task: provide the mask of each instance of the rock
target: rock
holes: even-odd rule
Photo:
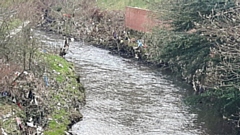
[[[71,123],[68,125],[69,129],[73,126],[71,125],[73,125],[82,120],[83,116],[80,112],[75,110],[71,110],[69,120],[70,118]]]

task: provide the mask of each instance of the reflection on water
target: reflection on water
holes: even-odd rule
[[[186,90],[175,83],[166,78],[166,76],[147,67],[138,65],[130,60],[108,54],[108,51],[90,46],[84,45],[78,42],[73,42],[70,47],[71,53],[67,55],[67,59],[74,62],[76,64],[76,68],[81,77],[81,81],[85,86],[87,94],[87,104],[83,107],[81,112],[84,116],[83,121],[80,122],[74,125],[72,129],[73,134],[80,135],[205,135],[213,133],[208,131],[205,127],[202,126],[205,119],[201,120],[196,113],[190,112],[188,107],[183,102],[183,98],[186,93]],[[56,42],[55,40],[51,40],[51,38],[55,38],[59,44],[62,41],[53,36],[45,36],[48,38],[48,42]],[[215,135],[223,133],[216,129]]]

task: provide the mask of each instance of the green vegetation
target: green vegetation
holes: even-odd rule
[[[10,21],[9,25],[9,29],[12,30],[15,28],[19,27],[23,22],[19,19],[14,19]]]
[[[25,134],[20,129],[16,123],[16,119],[17,117],[25,129],[29,129],[26,122],[30,122],[30,119],[39,126],[44,128],[44,134],[49,135],[64,135],[72,123],[77,122],[82,118],[82,116],[79,111],[79,106],[84,101],[85,95],[83,86],[76,80],[77,77],[75,73],[73,64],[67,61],[58,55],[47,53],[43,53],[38,51],[40,44],[35,36],[31,31],[35,24],[37,24],[41,15],[41,7],[37,5],[39,1],[27,0],[5,0],[0,2],[1,12],[1,18],[0,37],[2,41],[0,47],[1,54],[0,71],[0,85],[7,88],[3,90],[11,94],[12,98],[8,100],[8,96],[0,97],[0,128],[3,128],[7,134]],[[22,25],[22,20],[28,20],[32,22],[10,38],[8,37],[9,33],[17,27]],[[29,130],[36,131],[35,126]],[[45,85],[46,79],[49,85]],[[14,98],[16,103],[11,102]],[[19,71],[21,75],[16,76]]]
[[[70,123],[68,116],[68,112],[66,112],[66,110],[61,109],[59,110],[55,110],[52,114],[52,119],[54,119],[49,122],[48,130],[46,131],[45,132],[46,135],[64,135],[65,133],[66,130],[67,132],[67,127]]]
[[[46,54],[42,55],[44,56],[46,62],[49,66],[49,70],[56,72],[56,77],[54,74],[50,74],[52,75],[51,79],[55,78],[58,83],[59,83],[60,87],[59,89],[63,89],[61,90],[57,90],[57,88],[51,89],[51,94],[53,95],[53,99],[51,100],[50,105],[54,108],[50,115],[52,119],[49,123],[48,127],[44,134],[49,135],[63,135],[67,129],[68,125],[71,123],[70,119],[71,113],[74,109],[74,105],[70,105],[68,102],[68,99],[71,99],[72,103],[75,99],[76,100],[80,102],[83,102],[85,97],[84,95],[84,91],[83,86],[80,85],[82,84],[78,84],[76,80],[76,76],[74,72],[74,68],[72,64],[73,63],[68,62],[60,56],[52,54]],[[61,104],[57,108],[56,104]]]
[[[8,8],[9,7],[22,3],[28,1],[34,1],[32,0],[1,0],[0,5],[2,7]]]
[[[147,9],[150,4],[152,3],[149,3],[154,1],[150,0],[97,0],[97,3],[99,7],[110,10],[121,10],[125,9],[126,6],[130,6],[135,7],[143,8]],[[159,1],[161,0],[156,0]]]
[[[4,37],[4,36],[8,35],[11,30],[12,30],[20,26],[21,26],[22,22],[20,19],[14,18],[9,19],[8,17],[8,19],[0,21],[1,26],[0,27],[0,32],[1,30],[0,37],[1,35],[3,39]]]
[[[68,62],[60,56],[53,54],[36,52],[40,60],[44,60],[44,62],[39,64],[46,64],[43,66],[47,67],[47,71],[49,76],[49,81],[51,81],[51,87],[46,88],[50,97],[46,97],[44,104],[47,104],[48,108],[50,109],[46,117],[50,119],[44,132],[44,134],[49,135],[64,135],[67,130],[69,125],[75,119],[72,119],[72,114],[74,113],[77,119],[81,118],[83,116],[77,111],[75,111],[79,104],[80,103],[84,102],[85,98],[84,90],[83,86],[76,81],[77,76],[76,76],[74,71],[74,67],[72,63]],[[15,104],[13,103],[9,103],[7,98],[0,98],[0,112],[1,116],[5,116],[10,115],[8,119],[0,119],[0,126],[5,129],[6,133],[21,134],[16,124],[16,117],[21,118],[22,122],[26,117],[26,113]],[[51,73],[54,69],[55,73]],[[56,80],[55,83],[52,81]],[[40,106],[43,108],[45,106]]]
[[[238,25],[240,21],[239,16],[238,5],[235,4],[235,0],[226,1],[222,0],[208,1],[210,0],[185,0],[175,1],[163,0],[159,4],[152,7],[162,15],[158,17],[171,23],[171,29],[156,29],[152,34],[150,40],[146,42],[149,46],[148,51],[153,56],[150,60],[157,63],[166,63],[173,73],[189,82],[193,84],[196,94],[196,96],[189,97],[189,101],[193,104],[203,103],[207,106],[215,107],[222,115],[236,124],[236,128],[240,126],[235,121],[240,118],[239,112],[240,102],[240,90],[239,92],[240,85],[240,81],[239,77],[240,73],[239,65],[240,59],[240,55],[236,52],[239,52],[239,37],[238,33],[239,29]],[[146,38],[150,35],[146,34]]]
[[[50,69],[53,70],[58,73],[56,77],[56,80],[60,82],[60,83],[64,81],[66,75],[67,76],[73,76],[74,74],[75,73],[71,72],[70,68],[74,69],[73,68],[73,65],[72,65],[64,59],[61,57],[56,55],[46,54],[45,59],[48,63]]]
[[[158,46],[159,48],[158,53],[161,54],[157,57],[154,58],[157,60],[161,60],[168,63],[172,71],[177,74],[184,74],[186,77],[194,74],[198,69],[202,69],[209,60],[209,54],[211,45],[212,44],[207,41],[207,39],[197,34],[189,34],[185,33],[171,32],[170,31],[168,35],[165,34],[166,31],[162,32],[158,31],[158,36],[160,36]]]
[[[64,133],[67,129],[68,124],[70,124],[66,110],[62,109],[58,109],[54,107],[54,103],[52,108],[55,108],[52,113],[51,111],[50,117],[53,119],[49,122],[48,128],[45,132],[46,135],[62,135],[66,133]],[[54,70],[61,74],[57,74],[57,76],[55,77],[58,82],[61,83],[64,81],[67,74],[73,74],[69,69],[70,64],[65,60],[63,58],[56,55],[48,54],[46,54],[45,57],[46,64],[47,62],[49,66],[49,70]],[[53,99],[51,100],[56,100],[51,102],[55,103],[58,101],[61,105],[66,104],[62,98],[60,96],[62,95],[58,94],[54,94]],[[55,91],[53,88],[52,93],[52,94],[56,92]]]
[[[162,1],[158,3],[152,4],[152,8],[160,13],[161,13],[161,19],[169,21],[169,22],[173,27],[174,31],[187,31],[192,29],[196,27],[196,25],[201,24],[205,21],[206,16],[210,16],[213,12],[214,14],[218,12],[224,11],[231,8],[235,6],[234,1],[235,0],[230,0],[225,3],[225,0],[210,0],[212,1],[204,0],[185,0],[187,1],[182,0],[176,1],[172,0],[166,1],[167,0],[162,0]]]
[[[5,102],[4,100],[3,102],[1,98],[0,109],[1,110],[0,113],[2,116],[7,116],[7,115],[11,116],[9,118],[4,120],[2,119],[0,119],[0,126],[10,133],[18,134],[19,133],[20,135],[20,132],[17,131],[17,127],[15,118],[18,117],[22,116],[24,114],[20,114],[22,113],[19,107],[15,105],[6,103]],[[15,114],[13,114],[13,109],[15,112]]]

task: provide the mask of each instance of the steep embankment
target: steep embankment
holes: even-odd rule
[[[75,73],[73,64],[69,63],[64,59],[56,55],[52,54],[41,54],[40,52],[42,61],[38,63],[40,68],[45,66],[41,64],[45,64],[49,65],[44,74],[38,73],[34,73],[31,71],[25,71],[19,74],[18,78],[15,82],[14,87],[11,91],[4,91],[8,94],[12,94],[10,97],[6,95],[1,95],[0,99],[1,101],[1,120],[1,127],[5,132],[9,134],[28,133],[39,133],[43,132],[48,135],[59,135],[63,134],[75,123],[81,120],[82,116],[79,111],[79,107],[83,105],[85,101],[85,94],[83,86],[79,83],[79,79]]]
[[[80,113],[80,108],[85,102],[85,91],[83,87],[80,83],[79,81],[80,77],[76,75],[73,64],[72,64],[68,62],[64,59],[56,55],[48,54],[45,56],[45,60],[49,63],[49,79],[51,80],[55,80],[52,88],[49,88],[49,95],[51,95],[50,100],[51,110],[52,110],[49,115],[50,121],[46,131],[45,130],[45,134],[49,134],[53,135],[54,134],[58,135],[60,134],[64,134],[64,131],[67,131],[72,125],[81,120],[82,116]]]
[[[28,134],[43,133],[49,135],[62,135],[75,123],[81,120],[82,116],[79,109],[85,102],[85,92],[83,87],[79,81],[79,77],[75,74],[73,63],[68,62],[57,54],[51,53],[51,50],[47,50],[48,54],[38,50],[42,50],[38,38],[35,37],[31,30],[35,27],[40,17],[41,7],[45,1],[37,1],[33,0],[27,1],[21,0],[13,2],[8,0],[0,1],[1,12],[0,19],[1,46],[0,49],[1,53],[0,64],[0,134]],[[29,20],[29,22],[25,22],[22,24],[23,20]]]
[[[25,61],[25,63],[29,62],[29,69],[24,68],[16,62],[9,62],[5,63],[1,61],[1,75],[0,104],[0,126],[1,130],[0,133],[15,134],[26,134],[43,133],[49,135],[62,135],[66,133],[68,129],[75,123],[81,120],[82,116],[79,109],[85,102],[85,91],[79,80],[79,76],[76,75],[73,64],[48,50],[49,53],[41,52],[37,51],[40,46],[37,46],[32,56],[31,61]],[[10,41],[13,42],[18,35],[21,34],[21,30],[25,31],[25,27],[20,26],[9,33],[11,37]],[[30,22],[24,22],[24,26],[25,26]]]

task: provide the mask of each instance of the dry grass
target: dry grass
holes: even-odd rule
[[[9,114],[7,113],[11,112],[11,106],[7,104],[5,104],[5,103],[1,101],[0,104],[0,117],[2,117],[4,115]]]
[[[6,63],[0,63],[0,85],[8,85],[16,78],[15,74],[17,71],[19,72],[23,71],[22,70],[19,65],[9,63],[5,64]],[[0,89],[0,93],[2,91],[1,87]]]

